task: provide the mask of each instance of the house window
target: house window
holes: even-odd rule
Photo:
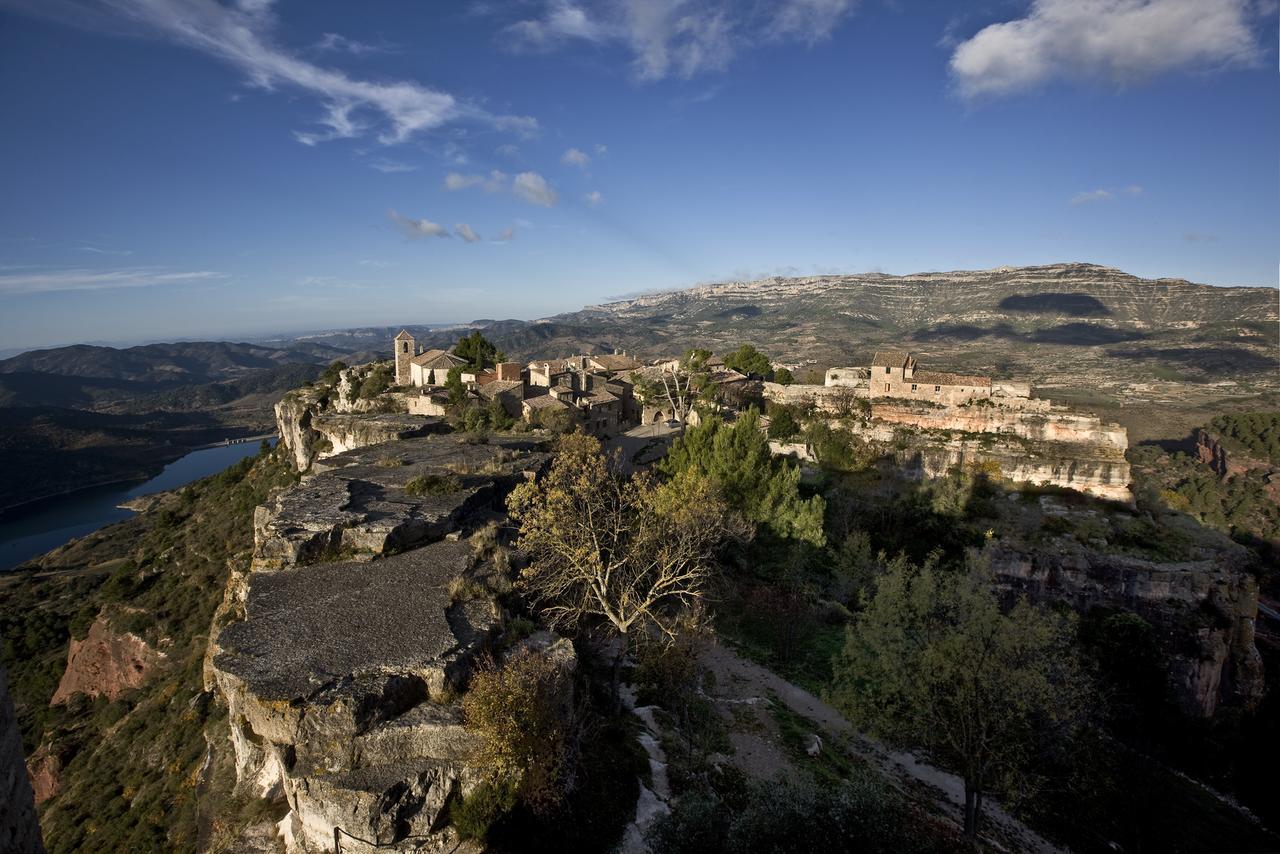
[[[940,386],[936,385],[935,385],[934,389],[935,393],[940,393]]]
[[[884,374],[889,374],[891,370],[889,366],[886,366],[884,370]]]
[[[917,389],[917,384],[912,384],[911,387],[911,391],[916,393]]]
[[[408,352],[408,343],[406,342],[402,342],[402,352]]]
[[[884,387],[885,392],[890,392],[891,390],[891,384],[885,382]]]

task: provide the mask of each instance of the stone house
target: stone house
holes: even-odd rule
[[[422,352],[417,349],[413,336],[405,330],[401,330],[393,342],[396,369],[395,374],[395,383],[400,386],[437,387],[445,385],[448,373],[453,367],[467,365],[465,360],[445,350],[433,349]],[[462,382],[475,382],[476,378],[473,373],[467,372],[462,374]]]
[[[992,381],[990,377],[918,370],[916,359],[905,351],[878,351],[873,358],[869,382],[869,396],[873,401],[879,398],[889,398],[927,401],[947,406],[962,405],[976,399],[988,399],[992,397]]]

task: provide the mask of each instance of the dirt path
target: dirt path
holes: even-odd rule
[[[925,795],[934,801],[940,812],[958,824],[962,823],[964,792],[963,782],[956,776],[926,763],[912,754],[893,751],[855,731],[849,722],[834,708],[809,692],[762,666],[746,660],[730,649],[719,644],[707,644],[701,654],[701,662],[715,677],[715,688],[710,697],[723,706],[766,704],[773,695],[792,711],[814,724],[828,740],[840,737],[859,756],[907,789]],[[987,799],[984,810],[988,841],[1000,849],[1039,854],[1066,854],[1063,850],[1006,813],[994,800]],[[735,747],[749,752],[736,763],[744,772],[765,780],[779,773],[795,773],[792,761],[763,733],[735,733],[730,737]]]

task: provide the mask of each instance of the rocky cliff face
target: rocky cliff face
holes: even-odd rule
[[[986,553],[1001,584],[1011,594],[1025,593],[1034,599],[1062,601],[1081,613],[1098,606],[1133,611],[1153,625],[1171,663],[1168,677],[1172,692],[1187,715],[1210,718],[1223,706],[1252,706],[1263,697],[1266,675],[1253,637],[1258,605],[1258,582],[1247,570],[1246,551],[1222,537],[1214,547],[1202,549],[1195,559],[1175,562],[1149,560],[1085,546],[1067,537],[1058,537],[1048,548],[1031,548],[1006,541],[988,548]]]
[[[21,737],[9,691],[6,671],[0,666],[0,851],[13,854],[43,854],[44,850],[33,795],[24,760]]]
[[[323,390],[315,387],[306,387],[289,392],[274,407],[280,440],[288,450],[298,471],[307,471],[315,461],[358,448],[429,433],[440,428],[440,420],[394,412],[364,413],[347,398],[327,395]],[[403,400],[395,395],[383,395],[378,402],[360,400],[355,403],[403,409]]]
[[[70,639],[66,667],[50,704],[55,705],[65,702],[77,693],[113,700],[125,692],[142,684],[154,670],[166,662],[166,654],[152,647],[136,635],[115,630],[104,612],[94,622],[83,640]]]
[[[501,501],[511,486],[546,463],[548,457],[526,441],[496,439],[485,445],[466,444],[459,436],[427,435],[336,454],[313,466],[313,473],[257,510],[252,569],[233,573],[214,623],[204,679],[227,706],[237,788],[250,796],[284,799],[288,812],[278,826],[279,838],[289,852],[332,851],[336,827],[342,830],[342,851],[374,851],[369,843],[397,850],[458,850],[450,831],[440,830],[446,802],[468,790],[478,778],[467,762],[475,744],[463,725],[456,697],[475,660],[499,630],[501,614],[488,597],[457,599],[449,592],[459,579],[484,570],[469,543],[456,538]]]

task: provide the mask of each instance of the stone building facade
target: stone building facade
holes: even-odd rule
[[[992,381],[990,377],[918,370],[916,359],[906,351],[878,351],[873,359],[869,379],[869,395],[871,399],[890,398],[933,402],[945,406],[957,406],[979,399],[992,398]]]

